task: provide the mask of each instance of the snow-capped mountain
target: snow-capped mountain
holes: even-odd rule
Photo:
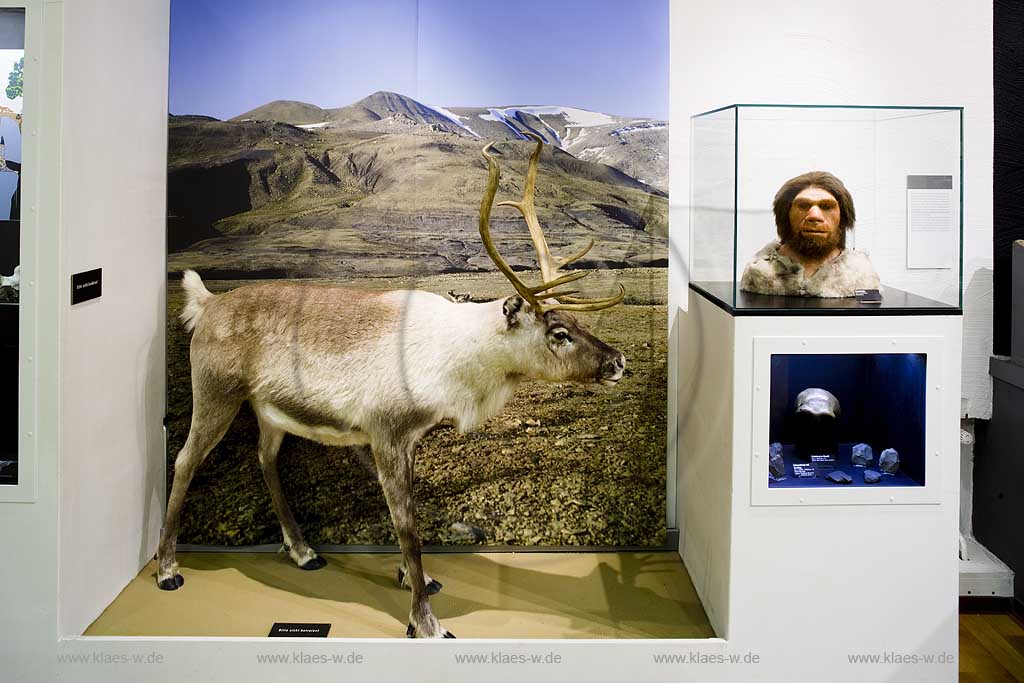
[[[437,111],[441,112],[471,135],[493,139],[526,139],[524,132],[528,131],[542,136],[547,143],[563,147],[573,135],[584,128],[618,123],[623,120],[613,116],[570,107],[552,106],[516,106],[493,108],[461,108],[445,109],[434,107]]]
[[[469,135],[490,139],[526,139],[526,132],[536,133],[549,144],[558,147],[583,160],[603,163],[616,168],[654,187],[668,191],[668,124],[664,121],[616,116],[565,106],[513,106],[489,108],[433,108],[463,129]]]
[[[300,102],[276,101],[241,115],[232,120],[272,120],[311,129],[337,129],[387,133],[446,133],[487,140],[527,139],[527,131],[539,135],[547,144],[558,147],[582,160],[603,163],[618,169],[651,186],[668,191],[668,125],[666,121],[618,116],[566,106],[447,107],[423,104],[405,95],[380,91],[348,106],[335,109],[324,109]]]

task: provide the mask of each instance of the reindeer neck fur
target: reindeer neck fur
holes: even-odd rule
[[[416,291],[401,291],[390,295],[402,308],[398,333],[403,362],[417,369],[408,380],[418,403],[425,402],[443,418],[452,419],[461,432],[471,431],[501,411],[522,379],[539,376],[541,368],[536,358],[539,350],[545,353],[543,329],[510,329],[502,309],[503,300],[484,303],[455,303],[432,294]]]

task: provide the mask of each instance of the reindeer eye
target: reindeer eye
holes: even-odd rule
[[[559,328],[552,332],[554,339],[560,342],[567,342],[572,341],[572,337],[565,329]]]

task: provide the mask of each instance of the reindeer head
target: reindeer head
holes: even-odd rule
[[[620,283],[618,294],[604,298],[588,299],[575,297],[577,290],[556,290],[559,286],[579,280],[587,275],[583,270],[559,276],[559,268],[584,256],[593,247],[594,241],[570,257],[555,257],[551,253],[537,217],[534,202],[536,179],[543,142],[538,135],[527,133],[537,144],[530,158],[522,200],[500,202],[497,206],[513,206],[521,212],[528,226],[537,255],[543,283],[533,286],[526,285],[511,269],[498,252],[490,234],[490,215],[500,178],[500,169],[494,157],[488,153],[494,143],[488,144],[483,151],[489,170],[488,183],[482,200],[479,227],[482,240],[490,258],[511,283],[519,295],[504,300],[503,307],[507,328],[515,340],[514,346],[523,348],[519,359],[525,375],[531,378],[558,381],[599,382],[606,386],[614,385],[622,377],[625,365],[624,355],[585,330],[569,311],[597,311],[619,304],[626,292]]]
[[[537,311],[532,304],[519,295],[513,295],[502,303],[511,349],[515,357],[517,369],[527,378],[555,381],[598,382],[605,386],[614,386],[624,374],[625,356],[583,328],[572,314],[559,310]]]

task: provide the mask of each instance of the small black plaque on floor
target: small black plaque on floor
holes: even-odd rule
[[[275,622],[267,637],[327,637],[332,624],[324,623],[287,623]]]

